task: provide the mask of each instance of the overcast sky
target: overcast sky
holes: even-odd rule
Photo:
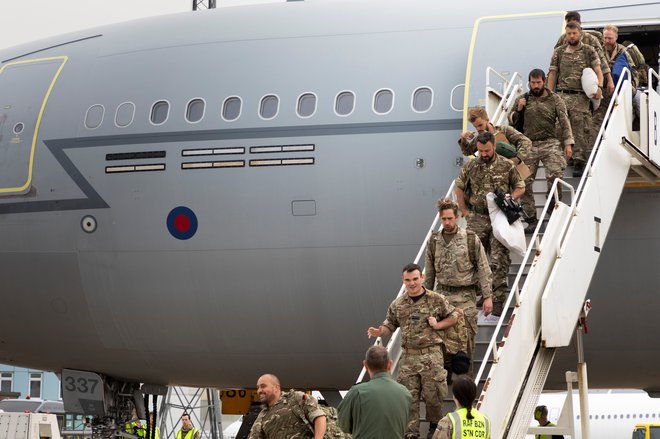
[[[0,28],[0,48],[8,47],[26,42],[64,33],[110,23],[125,21],[143,17],[188,11],[192,10],[192,0],[0,0],[0,16],[3,22]],[[225,5],[230,6],[243,3],[252,3],[268,1],[284,1],[282,0],[217,0],[218,5]]]

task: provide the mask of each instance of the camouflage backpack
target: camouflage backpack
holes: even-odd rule
[[[338,424],[338,416],[337,411],[334,407],[318,404],[319,407],[325,415],[326,419],[326,432],[323,439],[351,439],[351,435],[342,431]],[[312,397],[302,392],[291,389],[287,392],[286,397],[288,403],[293,413],[297,415],[309,428],[313,436],[314,430],[313,425],[307,418],[304,413],[304,401],[308,398]]]

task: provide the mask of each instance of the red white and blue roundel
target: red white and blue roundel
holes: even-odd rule
[[[183,206],[178,206],[170,211],[167,217],[167,221],[166,222],[168,230],[173,237],[182,240],[187,240],[194,236],[198,227],[197,217],[193,211],[187,207]]]

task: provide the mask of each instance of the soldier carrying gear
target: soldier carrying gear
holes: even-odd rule
[[[458,205],[450,199],[440,199],[436,202],[443,231],[433,233],[428,242],[425,257],[425,268],[426,280],[424,286],[444,295],[450,304],[457,308],[462,309],[464,314],[464,321],[445,330],[444,343],[444,360],[445,368],[457,374],[468,372],[472,373],[472,358],[474,351],[477,321],[476,291],[478,287],[484,300],[483,307],[485,315],[491,314],[493,308],[492,295],[492,276],[484,248],[474,232],[470,230],[465,230],[458,226]],[[463,357],[458,355],[462,350],[469,358],[469,370],[464,371],[459,367]]]
[[[574,170],[573,177],[581,177],[592,147],[590,140],[590,132],[592,124],[592,117],[590,107],[590,98],[597,99],[602,98],[603,76],[598,56],[593,47],[585,45],[581,41],[582,29],[576,22],[569,22],[566,26],[566,44],[554,50],[551,61],[547,81],[547,88],[552,91],[556,86],[556,90],[566,105],[573,135],[575,141],[573,151]],[[581,78],[584,69],[591,67],[595,72],[598,79],[598,89],[595,95],[589,97],[583,92]]]
[[[533,69],[528,76],[530,93],[518,97],[509,119],[514,120],[520,112],[524,111],[526,115],[523,126],[523,132],[532,142],[532,146],[525,160],[531,175],[525,179],[526,188],[525,193],[521,200],[527,224],[525,232],[532,233],[538,222],[535,202],[532,187],[541,161],[545,168],[547,190],[546,195],[550,192],[555,179],[562,178],[567,164],[567,160],[571,158],[574,139],[565,103],[558,95],[545,87],[545,72],[541,69]],[[556,126],[558,122],[561,132],[561,139],[563,139],[563,155],[561,141],[557,136]],[[557,186],[558,198],[562,198],[561,186]]]
[[[493,315],[498,316],[503,312],[503,305],[506,298],[508,269],[510,264],[509,251],[504,245],[497,240],[493,234],[486,199],[487,192],[494,192],[498,188],[507,193],[516,201],[524,194],[525,184],[512,162],[495,153],[495,136],[489,132],[483,132],[478,135],[476,140],[479,153],[479,157],[466,163],[463,167],[456,181],[456,195],[459,207],[468,224],[468,229],[473,231],[480,239],[487,254],[490,253],[490,266],[492,273],[493,307]]]

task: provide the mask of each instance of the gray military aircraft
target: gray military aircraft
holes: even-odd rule
[[[400,285],[400,268],[414,257],[433,218],[435,200],[445,194],[462,161],[455,141],[464,125],[464,108],[482,102],[485,66],[510,74],[548,66],[565,10],[576,7],[571,1],[553,2],[556,13],[543,13],[538,3],[521,1],[444,3],[433,0],[314,0],[226,8],[147,19],[77,32],[0,51],[0,288],[4,297],[0,322],[0,362],[42,369],[90,371],[121,383],[175,384],[202,387],[251,387],[261,372],[275,372],[287,386],[321,389],[347,389],[352,383],[367,345],[366,327],[380,321]],[[653,187],[630,187],[625,191],[588,296],[595,302],[586,345],[591,387],[632,387],[659,391],[657,321],[660,191]],[[580,1],[584,25],[597,27],[609,22],[620,25],[621,33],[657,59],[660,30],[660,2],[639,2],[632,6],[616,0]]]

